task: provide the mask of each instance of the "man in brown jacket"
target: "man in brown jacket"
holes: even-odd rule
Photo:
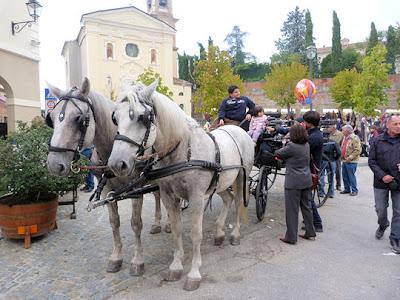
[[[360,156],[361,152],[361,144],[360,140],[353,132],[353,128],[349,125],[342,126],[342,130],[344,137],[341,147],[342,157],[342,173],[343,177],[344,189],[340,194],[350,194],[350,196],[356,196],[358,193],[356,176],[355,175],[357,168],[358,160]]]

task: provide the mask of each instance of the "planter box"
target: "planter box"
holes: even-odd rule
[[[13,239],[25,239],[25,248],[30,248],[30,241],[31,237],[41,236],[56,228],[56,216],[58,204],[58,196],[55,195],[53,200],[42,203],[35,203],[19,205],[14,205],[0,204],[0,227],[3,237]]]

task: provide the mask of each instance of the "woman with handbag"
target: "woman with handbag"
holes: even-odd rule
[[[286,164],[285,189],[285,206],[287,230],[284,238],[280,238],[281,241],[290,244],[294,244],[297,242],[298,226],[298,219],[299,209],[301,209],[306,231],[304,235],[298,235],[302,238],[310,240],[314,240],[316,235],[314,227],[312,211],[309,205],[309,200],[311,196],[312,181],[310,169],[310,148],[308,142],[308,135],[306,129],[300,125],[295,125],[290,128],[290,142],[284,147],[275,152],[277,159],[285,160]]]

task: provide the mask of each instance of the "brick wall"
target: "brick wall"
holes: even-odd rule
[[[336,104],[333,100],[330,94],[330,86],[333,78],[321,78],[319,79],[315,79],[314,82],[317,86],[317,90],[316,99],[314,100],[313,107],[320,112],[324,109],[330,109],[337,108]],[[275,108],[279,109],[281,108],[285,109],[287,107],[278,107],[273,100],[267,98],[263,89],[265,81],[261,81],[257,82],[246,82],[244,85],[246,91],[241,94],[246,95],[258,104],[266,108]],[[394,109],[398,109],[399,107],[397,103],[397,94],[400,89],[400,74],[393,75],[389,75],[389,79],[391,83],[391,87],[387,91],[389,98],[389,104],[386,108]],[[300,109],[307,109],[309,106],[302,106],[297,103],[292,107],[296,109],[296,113],[300,113]],[[380,108],[384,110],[384,107]]]

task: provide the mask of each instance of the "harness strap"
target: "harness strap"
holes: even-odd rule
[[[207,190],[209,190],[213,187],[214,187],[212,192],[209,197],[209,198],[205,207],[205,211],[208,205],[209,205],[211,210],[212,210],[212,206],[211,201],[214,194],[217,188],[219,180],[221,169],[222,171],[221,164],[221,159],[220,150],[215,138],[211,133],[207,132],[207,134],[212,140],[214,144],[215,148],[215,161],[218,166],[219,164],[219,169],[215,169],[212,179],[209,186]]]
[[[114,137],[114,140],[120,140],[126,142],[130,144],[132,144],[140,148],[142,147],[142,145],[134,141],[128,137],[124,135],[118,134]]]

